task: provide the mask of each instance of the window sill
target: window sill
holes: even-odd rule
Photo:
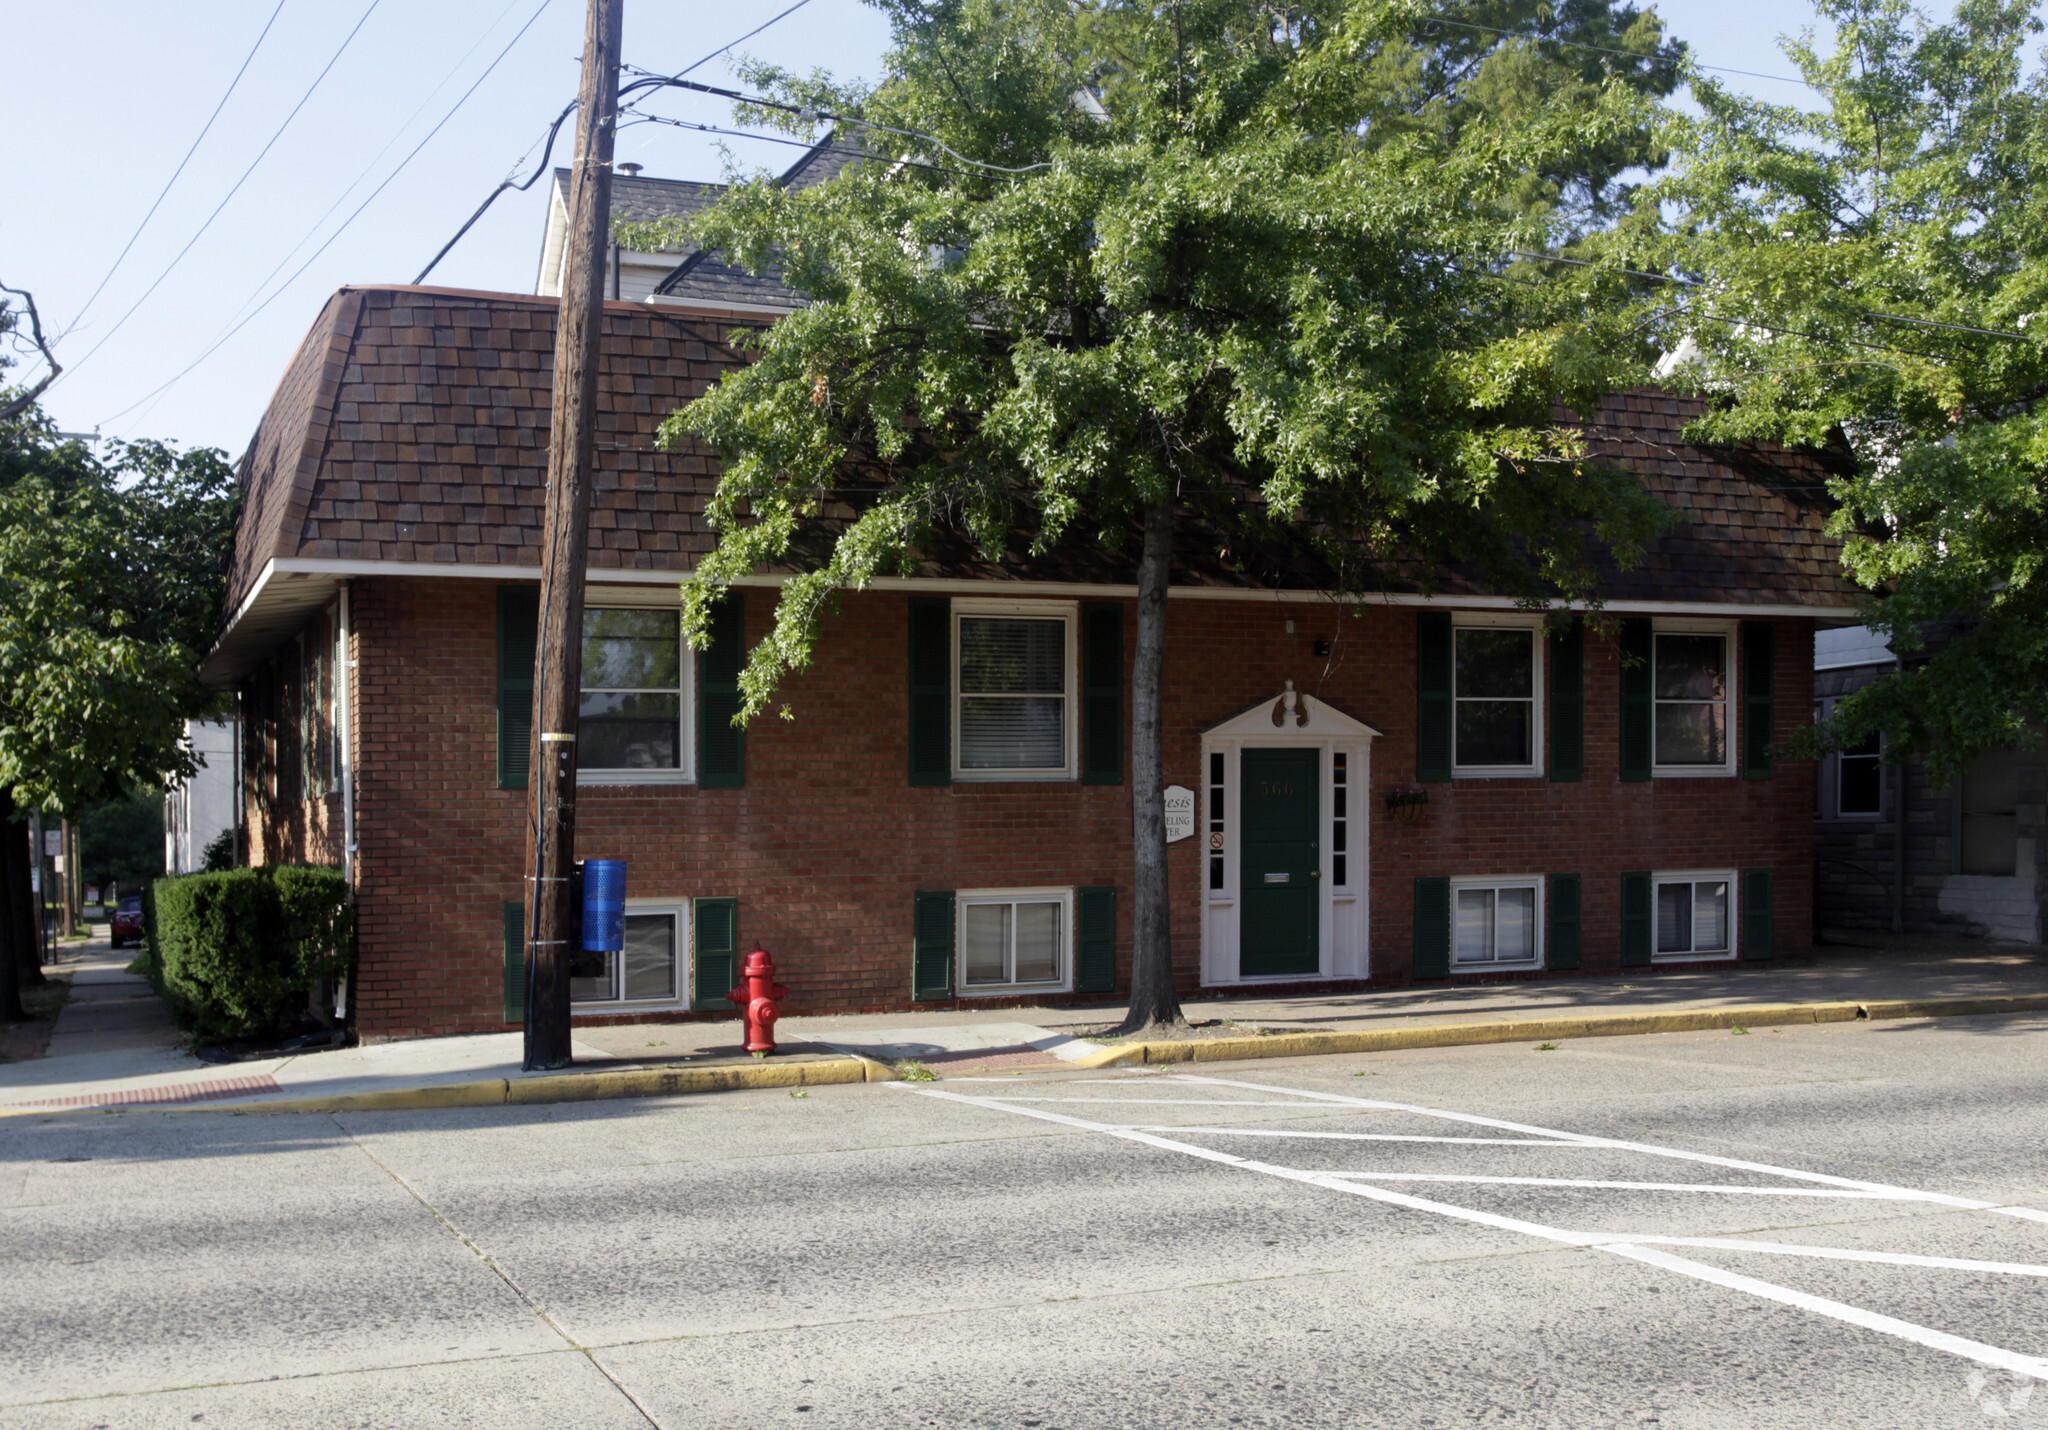
[[[1655,779],[1706,778],[1711,779],[1734,778],[1738,772],[1732,767],[1653,766],[1652,774]]]
[[[1703,952],[1667,953],[1652,954],[1652,964],[1707,962],[1712,961],[1733,961],[1736,957],[1736,952],[1732,950]]]
[[[571,1018],[590,1016],[609,1016],[645,1012],[674,1012],[689,1011],[690,1005],[682,1000],[672,998],[660,1000],[597,1002],[576,1002],[571,1005]]]
[[[1461,767],[1453,769],[1452,780],[1542,780],[1545,772],[1540,768],[1520,767],[1502,768],[1482,767]]]
[[[1078,783],[1078,776],[1071,770],[1051,770],[1041,771],[1004,769],[1000,770],[955,770],[951,777],[956,784],[1025,783]]]
[[[1506,971],[1541,971],[1545,964],[1539,959],[1497,961],[1482,963],[1452,963],[1451,976],[1478,973],[1492,973]]]
[[[1016,983],[1004,985],[976,985],[970,989],[965,987],[958,989],[955,996],[961,999],[1071,993],[1071,985],[1064,981],[1044,983]]]
[[[579,768],[577,775],[577,786],[695,785],[694,776],[682,770],[643,770],[585,769]]]

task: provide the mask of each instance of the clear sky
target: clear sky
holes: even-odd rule
[[[5,6],[10,70],[1,152],[0,282],[34,291],[48,328],[69,331],[58,351],[69,371],[44,399],[62,428],[242,450],[284,367],[328,295],[342,283],[408,282],[523,154],[528,174],[546,123],[575,95],[582,0],[379,0],[329,74],[182,260],[176,260],[371,6],[359,0],[66,0]],[[1656,7],[1704,64],[1786,75],[1775,38],[1814,22],[1805,0],[1665,0]],[[813,0],[741,47],[787,68],[874,78],[887,36],[880,14],[855,0]],[[629,0],[623,53],[628,62],[669,73],[693,63],[783,11],[793,0],[734,0],[716,5]],[[433,283],[532,292],[545,214],[546,179],[528,193],[504,196],[433,275]],[[784,168],[795,150],[644,124],[621,132],[617,157],[642,163],[650,176],[717,180],[729,158],[744,168]],[[275,20],[233,95],[123,262],[114,263],[276,11]],[[652,107],[710,125],[730,122],[723,102],[669,92]],[[453,108],[453,117],[302,273],[301,265]],[[1795,85],[1727,75],[1729,83],[1774,100],[1799,103],[1806,91]],[[274,291],[278,295],[187,376],[149,397]],[[456,103],[538,10],[538,17],[458,109]],[[731,78],[723,60],[695,72],[714,84]],[[81,307],[112,268],[112,278],[79,320]],[[567,126],[554,162],[566,162]]]

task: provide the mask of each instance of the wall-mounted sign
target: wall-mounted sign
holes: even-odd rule
[[[61,829],[45,829],[44,834],[44,851],[47,856],[59,856],[63,851],[63,833]]]
[[[1170,843],[1191,837],[1195,830],[1195,796],[1193,790],[1173,784],[1163,791],[1163,804],[1166,841]]]

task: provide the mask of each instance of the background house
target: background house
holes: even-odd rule
[[[206,851],[223,831],[234,829],[237,821],[237,721],[230,719],[186,721],[186,736],[201,766],[189,779],[169,786],[164,797],[165,870],[174,875],[196,872],[204,868]]]
[[[1822,927],[1970,934],[2002,941],[2041,942],[2044,901],[2048,893],[2048,760],[2040,750],[1992,750],[1978,757],[1962,780],[1935,785],[1917,754],[1898,766],[1883,763],[1883,743],[1876,739],[1821,761],[1815,788],[1816,914]],[[1826,718],[1838,699],[1897,668],[1887,638],[1859,625],[1818,632],[1815,645],[1814,718]]]

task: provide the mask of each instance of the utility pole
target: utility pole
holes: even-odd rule
[[[569,193],[568,246],[557,328],[535,681],[536,746],[530,763],[532,854],[527,900],[527,984],[523,1066],[529,1070],[553,1069],[571,1064],[569,960],[579,921],[572,897],[583,608],[594,416],[609,219],[609,194],[616,118],[623,0],[588,0],[574,162]]]

